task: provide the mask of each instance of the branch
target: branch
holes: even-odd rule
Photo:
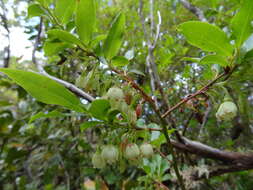
[[[209,106],[207,107],[205,112],[204,115],[202,123],[200,126],[199,130],[198,139],[202,138],[202,136],[204,132],[205,128],[204,128],[208,120],[209,116],[210,113],[212,109],[211,102],[209,99],[207,105]]]
[[[124,78],[124,80],[125,80],[130,83],[132,87],[138,91],[144,99],[145,101],[149,102],[152,107],[154,110],[155,111],[159,111],[156,108],[154,101],[149,95],[145,93],[143,89],[131,78],[128,76],[122,71],[120,71],[114,68],[110,68],[111,70]]]
[[[5,6],[5,3],[1,0],[0,3],[1,3],[1,7],[3,11],[3,14],[0,14],[0,17],[3,23],[3,26],[7,33],[6,36],[8,41],[8,45],[4,48],[4,58],[3,67],[7,68],[9,67],[10,57],[10,32],[9,28],[8,21],[6,14],[7,14],[7,10]]]
[[[181,151],[186,152],[200,156],[206,158],[210,158],[212,159],[221,161],[227,164],[241,166],[253,167],[253,153],[241,154],[243,153],[233,152],[229,152],[220,150],[201,143],[196,141],[192,141],[184,137],[182,137],[184,141],[185,144],[174,141],[171,141],[174,147]]]
[[[76,95],[87,100],[87,101],[91,102],[96,99],[92,97],[92,96],[85,92],[80,89],[74,85],[68,82],[58,78],[50,75],[45,71],[43,67],[37,60],[35,54],[36,51],[40,42],[41,35],[43,26],[43,22],[42,18],[41,18],[39,26],[38,33],[34,46],[33,52],[32,55],[32,59],[38,70],[40,74],[41,74],[61,84],[67,88]]]
[[[140,0],[139,7],[139,13],[142,25],[142,29],[143,29],[144,36],[148,46],[148,54],[146,58],[146,64],[150,79],[150,83],[152,94],[153,96],[155,93],[156,86],[155,83],[155,75],[151,65],[151,60],[153,60],[153,50],[150,38],[152,38],[154,22],[153,13],[153,0],[150,0],[150,20],[151,22],[150,27],[150,31],[149,35],[148,35],[145,24],[145,18],[143,14],[143,2],[144,1]],[[155,108],[156,106],[155,110],[156,108],[157,110],[158,104],[156,97],[154,96]]]
[[[161,116],[164,118],[167,116],[173,111],[178,108],[185,103],[191,99],[199,95],[204,93],[214,84],[221,78],[227,75],[228,73],[225,72],[219,75],[213,80],[209,82],[209,83],[193,94],[188,95],[188,96],[172,107]]]
[[[197,7],[196,7],[186,0],[180,0],[181,4],[187,9],[191,12],[198,17],[198,19],[204,22],[207,21],[207,20],[204,15],[203,11]]]
[[[36,55],[35,55],[40,42],[42,30],[43,28],[43,19],[41,16],[38,30],[37,38],[36,36],[34,47],[32,53],[32,59],[33,63],[37,65],[38,64],[37,62]]]
[[[145,19],[143,13],[143,0],[140,0],[139,3],[139,13],[141,22],[144,35],[144,36],[147,41],[148,38],[146,29],[145,24]]]
[[[217,168],[211,168],[210,174],[209,175],[210,177],[224,174],[225,173],[240,171],[246,170],[253,169],[253,153],[243,153],[233,152],[223,151],[216,148],[211,147],[207,145],[203,144],[199,142],[190,140],[182,136],[184,143],[180,143],[176,141],[172,140],[171,141],[171,145],[172,143],[173,147],[180,151],[187,153],[194,154],[201,157],[223,162],[224,163],[228,165]],[[162,131],[162,129],[158,129],[140,128],[136,127],[137,130],[139,130]],[[206,176],[198,176],[194,174],[193,176],[194,180],[199,180],[205,177]]]
[[[152,45],[153,50],[155,48],[160,35],[160,29],[162,21],[160,11],[157,11],[158,18],[158,22],[156,32],[155,39]]]
[[[94,101],[96,99],[87,93],[83,91],[74,85],[68,82],[53,76],[49,75],[44,69],[41,65],[38,65],[37,67],[39,71],[39,73],[61,84],[67,88],[72,92],[79,97],[83,98],[90,102]]]

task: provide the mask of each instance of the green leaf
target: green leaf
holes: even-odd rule
[[[29,123],[30,123],[38,119],[43,118],[49,118],[58,117],[62,117],[65,115],[59,112],[54,110],[55,111],[52,111],[48,113],[46,113],[40,112],[34,115],[30,118]]]
[[[77,37],[70,33],[66,31],[58,29],[52,29],[54,30],[49,30],[47,33],[49,36],[60,40],[64,42],[65,42],[78,45],[81,47],[83,47],[82,43]]]
[[[227,38],[226,33],[216,26],[209,24],[205,22],[195,21],[191,21],[180,24],[178,28],[184,35],[189,43],[195,46],[200,48],[205,51],[211,52],[215,52],[219,54],[227,56],[231,56],[231,55],[233,51],[233,47],[230,43],[229,39]]]
[[[250,35],[252,33],[252,29],[251,22],[253,18],[253,13],[252,15],[253,9],[253,1],[251,0],[243,0],[242,5],[240,9],[237,13],[232,20],[231,25],[233,32],[233,34],[236,38],[236,43],[237,47],[240,47],[243,43]]]
[[[106,35],[102,34],[103,35],[99,35],[94,38],[95,39],[92,39],[91,43],[91,47],[94,47],[98,45],[98,43],[106,38]]]
[[[62,51],[66,48],[70,46],[69,44],[62,42],[54,42],[46,41],[44,44],[43,48],[44,50],[45,56],[51,56],[55,55],[61,51]]]
[[[76,17],[75,21],[76,23],[77,32],[82,42],[83,42],[87,45],[91,40],[92,38],[92,34],[95,28],[96,20],[96,9],[94,0],[79,0],[77,4]]]
[[[139,75],[145,76],[145,74],[141,71],[135,69],[131,69],[128,73],[133,73]]]
[[[226,59],[225,57],[218,55],[208,55],[204,57],[200,60],[200,64],[217,64],[223,67],[226,67],[229,63]]]
[[[117,56],[113,57],[113,58],[111,62],[112,65],[118,67],[122,67],[128,65],[129,63],[128,59],[124,58],[126,57],[120,56]]]
[[[123,36],[125,28],[125,15],[121,13],[121,14],[118,15],[112,24],[111,28],[108,34],[103,47],[104,55],[106,58],[110,59],[115,56],[118,52],[120,48],[123,38]]]
[[[55,14],[60,21],[61,23],[65,24],[69,22],[74,11],[76,4],[76,0],[56,0],[56,3]]]
[[[28,8],[28,18],[30,18],[38,16],[46,15],[46,14],[42,7],[38,4],[31,4]]]
[[[55,81],[45,76],[32,72],[20,70],[13,69],[1,68],[0,71],[1,72],[5,74],[11,78],[28,92],[35,98],[39,101],[48,104],[53,104],[60,105],[65,107],[82,113],[83,109],[81,106],[80,100],[73,94],[63,86]]]
[[[110,108],[110,104],[107,100],[101,99],[97,100],[96,100],[92,102],[90,107],[88,111],[90,112],[93,117],[101,120],[105,120],[107,115],[107,113]]]
[[[91,127],[93,127],[97,125],[102,124],[102,122],[98,121],[88,121],[86,122],[82,124],[81,124],[80,128],[81,132],[82,132]]]

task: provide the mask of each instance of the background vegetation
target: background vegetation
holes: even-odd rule
[[[252,65],[253,51],[252,21],[253,0],[247,0],[60,0],[1,0],[1,32],[5,39],[0,48],[1,71],[0,79],[0,189],[11,190],[55,189],[59,190],[96,189],[151,189],[222,189],[249,190],[253,189],[253,157],[252,153],[253,107],[253,69]],[[10,50],[11,34],[13,27],[20,27],[28,34],[33,46],[30,60],[14,56]],[[119,152],[118,159],[114,157],[100,169],[94,167],[93,155],[105,149],[105,145],[113,145]],[[135,142],[139,147],[144,143],[151,143],[154,152],[150,158],[130,150],[132,156],[126,156],[126,149]],[[232,113],[224,113],[225,121],[216,113],[224,101],[224,97],[235,103],[237,109]],[[19,10],[21,4],[27,6],[27,10]],[[118,90],[111,92],[112,87]],[[10,13],[14,15],[14,19],[10,17]]]

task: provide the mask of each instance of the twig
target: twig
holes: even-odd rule
[[[154,49],[151,41],[153,34],[154,27],[153,8],[153,0],[150,0],[150,23],[151,21],[150,27],[150,31],[149,35],[148,35],[145,24],[145,19],[143,13],[143,2],[144,1],[140,0],[139,8],[139,12],[142,25],[142,27],[145,39],[147,43],[148,50],[148,54],[146,58],[146,64],[150,79],[150,84],[153,97],[156,108],[156,109],[158,108],[158,104],[156,96],[154,95],[155,93],[156,88],[155,79],[155,74],[150,63],[154,61],[153,52]]]
[[[141,22],[144,35],[145,39],[148,39],[146,28],[145,23],[145,19],[143,13],[143,0],[140,0],[139,3],[139,13]]]
[[[152,45],[153,50],[155,48],[160,35],[160,29],[162,21],[162,20],[161,16],[160,11],[157,11],[158,18],[158,22],[156,32],[155,39]]]
[[[209,83],[193,94],[188,95],[188,96],[172,107],[161,116],[164,118],[167,116],[173,111],[178,108],[185,103],[191,99],[199,95],[204,93],[214,84],[221,78],[227,75],[228,73],[225,72],[219,75],[213,80],[209,82]]]
[[[41,16],[39,24],[38,33],[36,37],[34,47],[32,53],[32,59],[33,63],[37,65],[38,64],[37,62],[36,55],[35,55],[40,42],[41,35],[43,27],[43,19]]]
[[[144,99],[146,101],[150,103],[150,104],[153,108],[154,109],[156,110],[154,111],[158,111],[154,103],[154,101],[149,95],[145,93],[143,89],[131,78],[122,71],[117,70],[117,69],[111,67],[110,69],[114,72],[123,77],[126,81],[130,83],[131,86],[139,92]]]
[[[4,58],[3,67],[8,68],[10,63],[10,52],[11,54],[10,49],[10,32],[8,22],[7,15],[6,17],[7,13],[7,10],[5,6],[5,3],[1,0],[0,3],[1,1],[1,6],[3,13],[4,14],[0,14],[0,17],[3,23],[3,26],[7,33],[6,35],[8,43],[8,44],[4,49]]]
[[[37,60],[35,54],[36,51],[40,42],[41,34],[43,26],[43,22],[42,17],[40,21],[40,22],[37,36],[32,55],[32,58],[33,62],[36,66],[40,74],[41,74],[48,77],[49,78],[61,84],[67,88],[72,92],[78,96],[85,99],[90,102],[91,102],[96,99],[92,97],[92,96],[85,92],[80,89],[74,85],[68,82],[58,78],[50,75],[45,71],[43,67]]]
[[[182,134],[183,134],[184,137],[186,132],[190,122],[194,115],[194,113],[193,111],[190,115],[190,116],[184,124],[184,129]]]
[[[198,19],[204,22],[204,21],[208,21],[207,20],[204,15],[203,11],[197,7],[196,7],[186,0],[180,0],[181,4],[187,9],[191,12],[198,17]]]
[[[203,120],[199,130],[199,133],[198,138],[201,138],[204,130],[204,126],[205,126],[208,120],[209,115],[212,109],[211,105],[211,101],[209,99],[208,102],[208,106],[204,114]]]
[[[167,160],[170,164],[173,164],[173,162],[167,158],[167,156],[158,149],[155,149],[161,156],[162,157]]]
[[[77,96],[85,99],[90,102],[94,101],[96,99],[92,97],[92,96],[85,92],[80,89],[74,85],[68,82],[58,78],[50,75],[46,72],[42,66],[39,66],[37,67],[39,71],[42,75],[48,76],[47,77],[52,79],[61,84],[67,88],[72,92],[77,95]]]

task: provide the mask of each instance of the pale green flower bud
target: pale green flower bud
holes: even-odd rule
[[[140,155],[140,151],[137,145],[135,144],[128,144],[125,151],[125,157],[128,159],[135,159]]]
[[[108,91],[106,95],[108,98],[108,99],[117,100],[115,101],[123,100],[125,96],[124,95],[123,91],[119,88],[115,87],[111,87]]]
[[[129,109],[127,113],[127,116],[129,123],[134,124],[135,124],[137,120],[137,116],[135,111],[131,109]]]
[[[98,153],[95,153],[92,157],[92,163],[94,167],[94,168],[98,168],[101,169],[105,167],[106,165],[106,163],[102,156]]]
[[[237,107],[234,102],[230,101],[226,101],[222,103],[219,108],[216,114],[216,118],[219,120],[222,120],[227,121],[231,120],[237,115],[237,111],[238,111]]]
[[[117,161],[119,156],[119,154],[118,150],[115,146],[111,145],[106,145],[108,146],[105,146],[102,150],[101,154],[103,158],[107,163],[111,164]]]
[[[141,145],[140,147],[141,155],[142,153],[143,157],[147,157],[147,158],[153,155],[154,151],[153,153],[153,148],[151,144],[147,143],[145,143]]]

